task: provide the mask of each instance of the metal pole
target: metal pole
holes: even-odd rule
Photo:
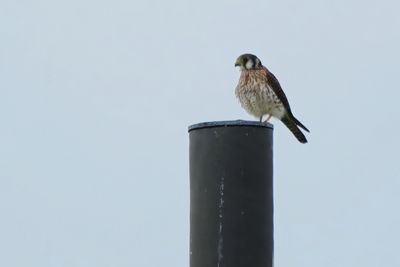
[[[245,121],[225,121],[196,124],[189,127],[190,145],[190,267],[272,267],[273,261],[273,136],[273,128],[271,124]]]

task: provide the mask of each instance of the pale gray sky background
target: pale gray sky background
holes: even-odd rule
[[[0,8],[0,266],[76,267],[87,266],[188,267],[189,197],[187,125],[212,120],[252,119],[239,105],[233,93],[240,73],[234,66],[235,57],[245,52],[255,53],[281,82],[295,114],[311,131],[308,145],[301,145],[281,123],[273,120],[275,127],[275,261],[277,267],[302,266],[313,267],[400,266],[400,183],[399,136],[400,18],[398,1],[340,0],[230,1],[103,1],[85,0],[55,1],[1,0]]]

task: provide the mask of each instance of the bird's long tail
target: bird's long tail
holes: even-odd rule
[[[288,116],[290,115],[285,115],[281,120],[295,136],[298,140],[299,142],[303,143],[307,143],[307,140],[305,136],[302,132],[297,125],[300,123],[300,128],[302,125],[307,132],[309,130],[303,126],[298,120],[293,117]]]
[[[303,129],[308,132],[310,132],[303,124],[292,115],[292,117],[291,115],[292,119],[295,123],[297,125]]]

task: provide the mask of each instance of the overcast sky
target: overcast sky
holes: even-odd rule
[[[240,119],[254,120],[239,105],[233,94],[240,72],[233,67],[236,57],[245,52],[255,53],[277,77],[289,98],[295,116],[311,130],[306,145],[301,145],[279,121],[274,120],[275,230],[275,262],[277,267],[302,266],[313,267],[400,266],[399,248],[400,232],[399,88],[400,66],[399,1],[342,0],[334,1],[309,0],[243,1],[233,0],[171,1],[83,0],[55,1],[1,0],[0,5],[0,267],[53,267],[116,266],[155,267],[160,266],[187,267],[189,255],[189,224],[188,125],[205,121]]]

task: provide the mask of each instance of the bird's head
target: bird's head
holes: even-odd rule
[[[237,59],[235,63],[235,67],[240,67],[240,70],[251,70],[260,68],[262,65],[261,61],[254,55],[250,54],[244,54],[240,56]]]

